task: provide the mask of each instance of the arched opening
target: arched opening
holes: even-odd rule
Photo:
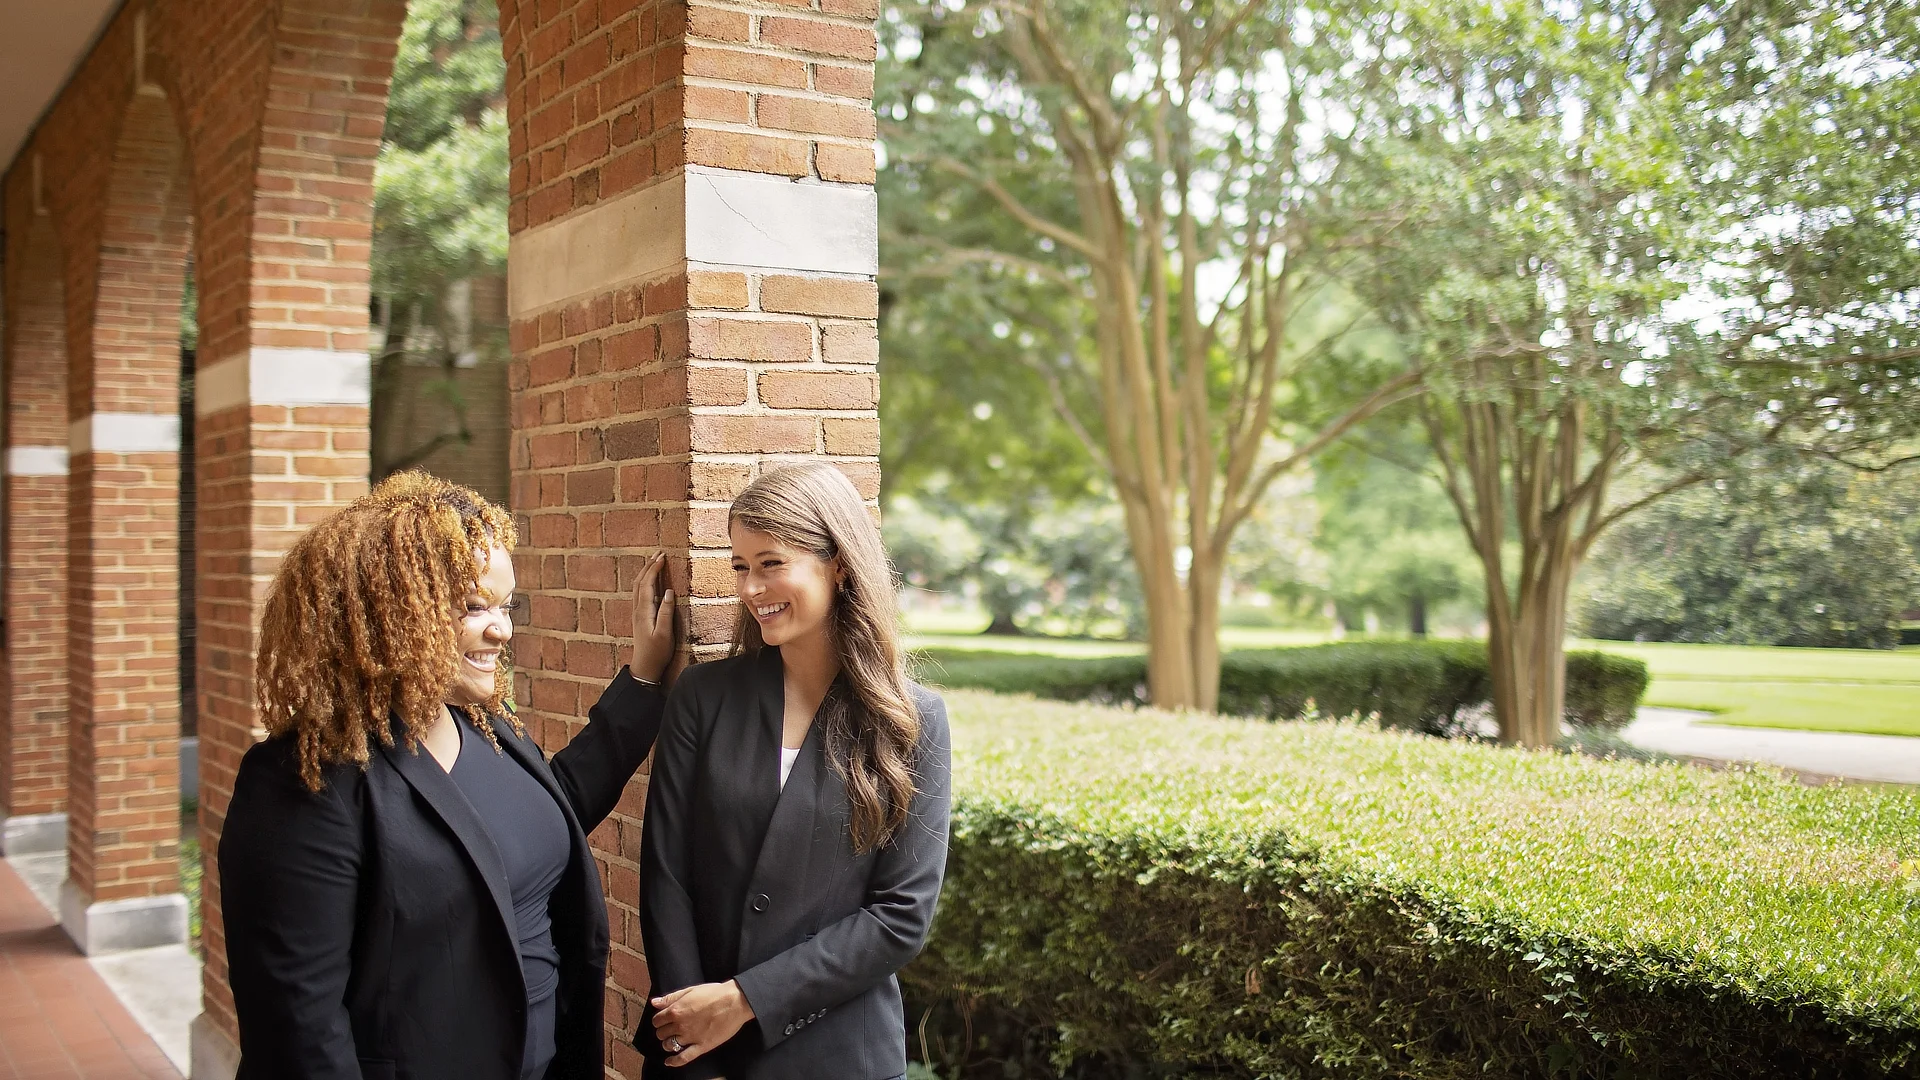
[[[497,5],[491,0],[435,0],[410,3],[399,41],[377,169],[374,239],[371,252],[372,324],[371,480],[376,483],[399,469],[420,468],[471,487],[500,504],[508,501],[508,332],[506,274],[509,162],[505,67]]]

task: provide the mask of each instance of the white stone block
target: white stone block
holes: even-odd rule
[[[0,825],[0,856],[15,856],[63,851],[66,849],[68,816],[64,813],[21,815],[6,818]]]
[[[7,449],[5,460],[5,473],[10,476],[64,476],[69,474],[69,448],[65,446],[18,446]]]
[[[71,456],[92,452],[107,452],[127,454],[178,452],[182,435],[180,417],[176,414],[98,412],[71,423],[69,449]]]
[[[60,919],[63,928],[83,954],[93,956],[125,950],[184,943],[188,936],[188,915],[186,897],[179,893],[88,904],[79,887],[70,878],[61,886]]]
[[[368,405],[371,401],[371,363],[369,353],[361,352],[261,346],[203,367],[196,373],[194,403],[196,416],[211,416],[245,404],[293,407],[308,405]]]
[[[510,312],[516,319],[627,283],[642,281],[688,263],[762,271],[872,276],[878,273],[877,194],[872,186],[800,181],[754,173],[691,166],[650,185],[511,237],[508,282]]]

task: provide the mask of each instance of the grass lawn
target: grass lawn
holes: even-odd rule
[[[1581,641],[1569,645],[1636,657],[1647,663],[1653,677],[1645,704],[1715,712],[1719,724],[1920,737],[1920,650],[1885,651]],[[971,632],[975,627],[909,618],[909,648],[1032,653],[1070,657],[1095,657],[1134,654],[1144,650],[1143,644],[1112,640],[993,636]],[[1323,632],[1229,627],[1221,631],[1224,650],[1318,645],[1329,639]]]
[[[1920,736],[1920,651],[1802,649],[1593,641],[1579,644],[1642,659],[1654,677],[1645,702],[1651,705],[1704,710],[1719,714],[1716,721],[1726,725]]]
[[[1067,657],[1096,657],[1139,654],[1145,651],[1145,643],[1106,639],[987,635],[978,633],[928,632],[910,621],[906,642],[910,649],[945,649],[1038,654]],[[1224,650],[1275,648],[1318,645],[1331,640],[1325,632],[1260,628],[1228,627],[1221,630],[1221,643]]]

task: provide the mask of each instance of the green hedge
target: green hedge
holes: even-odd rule
[[[1463,710],[1487,704],[1491,692],[1484,642],[1364,642],[1228,653],[1223,659],[1218,711],[1233,715],[1286,718],[1302,715],[1310,701],[1326,716],[1378,715],[1385,726],[1440,733],[1452,725]],[[918,671],[924,680],[941,686],[973,688],[1097,704],[1147,704],[1144,656],[1085,659],[1009,653],[932,650],[919,654]],[[1582,650],[1567,656],[1567,719],[1587,726],[1615,728],[1630,724],[1650,678],[1641,660]]]
[[[1428,739],[1346,723],[1267,725],[950,692],[957,786],[948,880],[929,949],[905,970],[911,1043],[945,1079],[1042,1077],[1476,1078],[1891,1077],[1920,1073],[1920,835],[1920,795],[1903,789],[1803,786],[1776,773],[1631,763]]]

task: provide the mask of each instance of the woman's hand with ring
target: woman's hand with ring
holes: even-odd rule
[[[664,1064],[675,1067],[686,1065],[730,1039],[755,1015],[736,982],[700,984],[651,1000],[656,1011],[653,1021],[656,1036],[669,1056]]]

